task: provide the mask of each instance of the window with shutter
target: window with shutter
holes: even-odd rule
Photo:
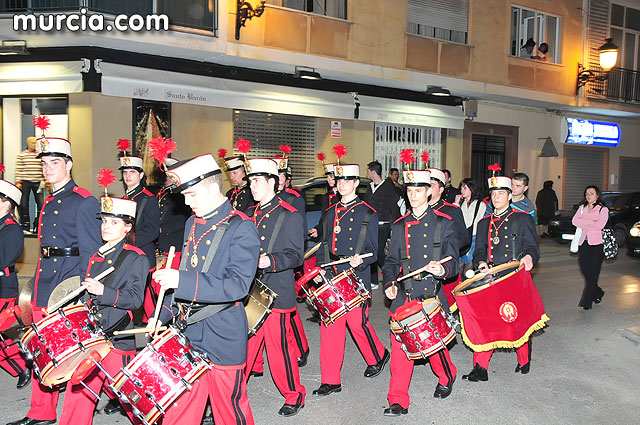
[[[266,0],[266,3],[284,7],[333,17],[341,19],[347,19],[347,0]]]
[[[240,110],[234,110],[233,122],[234,126],[234,139],[243,138],[250,140],[252,147],[248,155],[249,158],[256,157],[266,157],[273,158],[280,153],[279,145],[290,145],[292,149],[288,163],[291,168],[294,178],[305,177],[313,177],[317,160],[315,156],[316,150],[316,118],[302,116],[267,113],[263,112]]]
[[[560,63],[560,17],[554,16],[534,10],[523,8],[519,6],[511,6],[511,28],[510,51],[511,56],[529,59],[535,59],[548,62],[556,63]],[[527,48],[529,42],[534,43]]]
[[[442,40],[466,44],[468,41],[468,20],[469,0],[408,0],[408,14],[407,33],[425,36]]]

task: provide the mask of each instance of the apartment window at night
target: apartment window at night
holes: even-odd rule
[[[284,7],[333,17],[341,19],[347,19],[347,0],[267,0],[266,3]]]
[[[408,0],[408,12],[407,33],[447,41],[464,44],[468,44],[468,20],[469,0]]]
[[[560,17],[551,15],[538,11],[517,6],[512,6],[511,11],[511,28],[510,51],[510,56],[532,59],[554,63],[560,63]],[[546,52],[543,46],[546,45]]]

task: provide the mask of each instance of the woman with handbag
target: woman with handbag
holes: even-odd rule
[[[464,218],[465,224],[471,240],[471,245],[466,254],[460,257],[460,269],[462,274],[472,267],[473,253],[475,247],[477,223],[485,216],[486,206],[481,200],[479,191],[473,179],[467,177],[461,181],[460,186],[461,194],[458,203]]]
[[[607,223],[609,216],[609,211],[601,199],[601,190],[596,186],[591,185],[586,188],[584,193],[585,197],[573,218],[572,222],[580,232],[578,243],[579,265],[585,279],[585,286],[579,304],[584,310],[592,309],[592,303],[600,303],[605,292],[598,286],[598,280],[604,256],[603,245],[603,230]]]

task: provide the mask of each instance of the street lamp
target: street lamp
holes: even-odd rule
[[[576,96],[578,93],[580,88],[590,81],[604,81],[608,79],[609,71],[616,65],[618,54],[618,47],[612,42],[612,38],[607,38],[605,43],[598,48],[600,65],[604,72],[584,69],[583,65],[579,63],[578,66],[578,75],[577,79]]]
[[[254,17],[258,18],[264,13],[265,7],[265,1],[261,0],[259,5],[254,8],[248,1],[237,0],[236,21],[236,28],[235,39],[238,40],[240,39],[240,31],[241,27],[244,27],[247,20],[250,20]]]

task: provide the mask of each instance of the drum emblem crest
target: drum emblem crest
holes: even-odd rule
[[[499,312],[501,319],[507,323],[512,323],[517,319],[518,315],[517,307],[511,302],[507,301],[502,304],[499,309]]]

